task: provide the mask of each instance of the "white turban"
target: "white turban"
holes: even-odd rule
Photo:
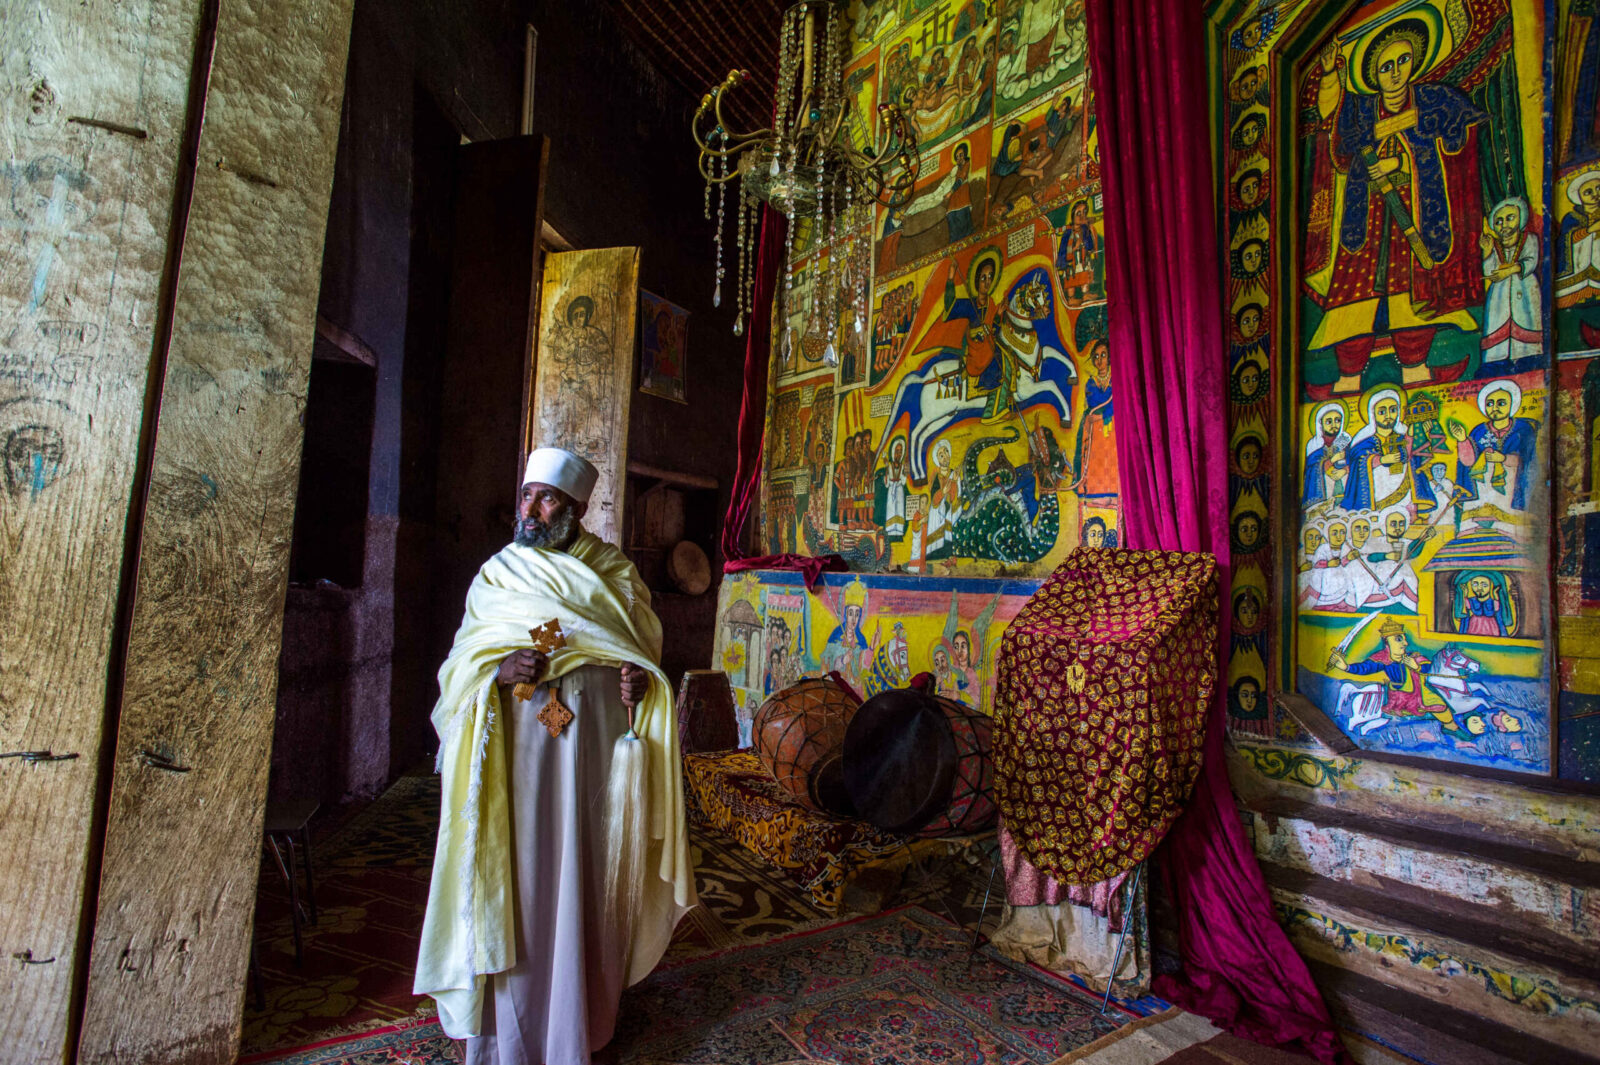
[[[562,448],[545,447],[534,450],[528,457],[523,483],[539,482],[559,489],[576,501],[584,503],[588,501],[598,476],[597,468],[578,454]]]

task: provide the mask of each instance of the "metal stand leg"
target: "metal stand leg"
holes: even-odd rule
[[[1136,868],[1133,876],[1129,882],[1129,888],[1123,910],[1123,928],[1119,935],[1112,965],[1108,974],[1106,992],[1099,1013],[1103,1013],[1109,1004],[1116,974],[1120,966],[1120,960],[1126,940],[1134,920],[1134,905],[1140,880],[1145,864],[1141,862]]]
[[[997,857],[990,860],[990,873],[986,885],[985,893],[969,950],[969,954],[977,950],[982,936],[982,926],[986,916],[994,879],[1000,867],[1000,863]]]

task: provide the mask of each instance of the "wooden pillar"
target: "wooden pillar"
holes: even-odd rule
[[[231,1062],[237,1051],[275,702],[276,672],[320,269],[347,54],[351,0],[230,0],[219,7],[194,188],[181,250],[140,541],[79,1056],[83,1062]]]
[[[18,0],[0,16],[0,124],[7,144],[0,163],[0,497],[0,756],[0,1057],[16,1061],[58,1061],[70,1056],[71,1004],[90,864],[110,662],[128,517],[166,267],[174,262],[168,247],[203,7],[192,0]]]

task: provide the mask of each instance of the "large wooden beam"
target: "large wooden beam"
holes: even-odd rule
[[[349,30],[351,0],[229,0],[220,6],[193,197],[183,244],[141,538],[79,1057],[81,1062],[232,1062],[238,1043],[274,709],[276,675],[305,398]]]
[[[0,1059],[55,1062],[69,1056],[73,977],[83,963],[79,946],[106,709],[106,688],[131,492],[163,284],[202,7],[191,0],[18,0],[0,14],[0,127],[6,144],[0,163],[0,611],[0,870]]]

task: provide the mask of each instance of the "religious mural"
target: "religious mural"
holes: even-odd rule
[[[1301,243],[1299,329],[1300,541],[1296,552],[1297,686],[1363,746],[1540,772],[1550,767],[1550,668],[1547,637],[1549,502],[1543,473],[1549,440],[1543,310],[1543,119],[1537,106],[1523,106],[1519,78],[1542,86],[1543,10],[1503,0],[1440,3],[1386,2],[1357,8],[1327,36],[1298,85]]]
[[[1559,22],[1552,153],[1554,164],[1553,258],[1554,262],[1554,347],[1561,354],[1600,350],[1600,0],[1561,0]]]
[[[1043,575],[1080,539],[1115,545],[1120,527],[1111,384],[1106,336],[1101,204],[1082,3],[1046,0],[857,2],[850,9],[855,38],[846,77],[859,111],[850,120],[865,142],[876,103],[894,102],[905,108],[918,134],[920,178],[904,204],[876,207],[870,223],[871,289],[864,321],[854,311],[853,292],[814,292],[819,252],[805,231],[796,240],[786,315],[776,325],[764,488],[766,542],[772,551],[839,552],[859,571],[949,575]]]
[[[1553,292],[1552,345],[1557,355],[1553,420],[1555,429],[1556,609],[1561,629],[1561,656],[1559,662],[1559,772],[1564,777],[1600,782],[1600,632],[1600,406],[1600,107],[1600,4],[1593,0],[1563,0],[1559,7],[1551,155],[1554,165],[1552,228]]]
[[[799,573],[756,571],[727,577],[720,588],[714,663],[728,674],[734,689],[741,747],[750,745],[750,720],[764,699],[801,679],[837,672],[863,697],[906,684],[918,673],[931,673],[939,694],[992,713],[995,659],[1003,630],[1039,586],[1032,580],[949,579],[884,575],[826,574],[814,592],[808,592]]]
[[[1600,671],[1594,657],[1600,654],[1600,356],[1564,357],[1558,365],[1554,412],[1556,551],[1556,609],[1562,637],[1559,676],[1560,775],[1600,783]]]
[[[1547,146],[1541,108],[1548,46],[1542,5],[1505,0],[1383,0],[1342,6],[1257,3],[1236,7],[1218,66],[1222,187],[1227,216],[1232,411],[1230,469],[1234,562],[1230,710],[1234,729],[1295,742],[1299,726],[1273,708],[1267,695],[1279,686],[1307,695],[1363,746],[1535,772],[1551,771],[1550,497],[1545,473],[1560,396],[1551,390],[1547,335],[1552,282],[1552,205],[1545,203]],[[1293,245],[1278,226],[1290,171],[1296,191]],[[1293,612],[1292,633],[1272,614],[1274,603]],[[1287,498],[1295,501],[1291,522],[1277,512]]]

